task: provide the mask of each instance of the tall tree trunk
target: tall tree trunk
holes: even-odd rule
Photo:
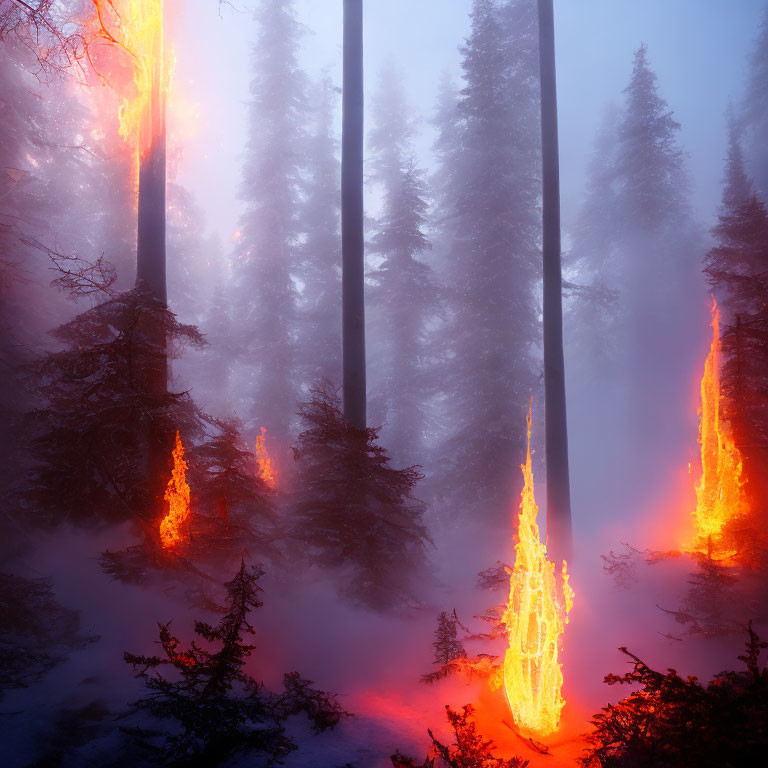
[[[163,125],[162,133],[154,137],[150,148],[141,156],[139,172],[137,255],[137,283],[143,282],[160,302],[167,304],[166,269],[166,145],[165,129]]]
[[[342,246],[342,267],[343,406],[345,418],[356,428],[366,427],[366,377],[364,277],[363,188],[363,134],[364,112],[363,75],[363,0],[344,0],[343,73],[342,177],[341,196]]]
[[[139,163],[137,253],[137,285],[144,285],[159,304],[167,306],[166,265],[166,113],[163,28],[162,23],[156,30],[151,59],[151,96],[142,119],[138,137]],[[152,418],[147,431],[146,480],[151,507],[151,516],[163,515],[163,497],[173,441],[173,430]],[[161,397],[167,393],[168,370],[167,343],[164,329],[156,326],[148,316],[139,328],[145,352],[141,374],[143,378],[142,386],[154,396]]]
[[[557,560],[570,559],[572,546],[572,532],[563,343],[559,163],[553,0],[538,0],[539,24],[543,199],[543,304],[546,435],[547,507],[547,543],[552,556]]]

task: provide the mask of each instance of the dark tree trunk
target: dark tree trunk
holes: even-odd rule
[[[366,378],[364,279],[363,188],[363,134],[364,112],[363,77],[363,0],[344,0],[343,75],[342,177],[341,198],[342,240],[342,267],[343,405],[345,418],[356,428],[366,427]]]
[[[572,537],[563,341],[562,312],[561,255],[559,164],[553,0],[538,0],[540,56],[543,204],[543,301],[547,495],[547,540],[550,553],[557,560],[571,558]]]
[[[167,306],[166,261],[166,103],[164,88],[162,27],[155,41],[153,83],[151,101],[141,127],[139,139],[139,171],[137,249],[137,285],[142,284],[148,288],[154,298],[163,305]],[[146,480],[151,507],[150,518],[163,514],[163,496],[169,473],[169,460],[173,443],[173,433],[166,426],[151,421],[147,433]],[[153,325],[148,317],[139,329],[151,354],[140,362],[143,388],[160,398],[167,394],[168,374],[167,342],[164,329]]]
[[[137,282],[144,282],[159,301],[167,304],[166,271],[166,159],[165,130],[161,135],[154,137],[151,147],[141,158],[139,173],[137,259]]]

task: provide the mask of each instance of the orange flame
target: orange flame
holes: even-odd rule
[[[266,445],[266,437],[267,429],[261,425],[261,434],[256,437],[256,443],[255,447],[258,470],[258,476],[271,488],[275,488],[276,480],[276,475],[272,460],[269,455]]]
[[[541,542],[537,521],[538,509],[535,499],[530,446],[531,430],[531,414],[529,409],[527,421],[528,442],[526,463],[522,467],[524,483],[519,510],[518,539],[515,549],[515,564],[510,573],[509,599],[503,619],[507,629],[508,641],[503,667],[503,679],[508,704],[518,727],[530,735],[547,736],[559,728],[561,711],[565,703],[561,693],[563,682],[562,666],[558,660],[563,634],[573,602],[574,593],[571,587],[566,562],[562,563],[560,588],[554,564],[547,559],[546,546]]]
[[[161,522],[159,531],[162,546],[167,549],[176,549],[188,536],[186,529],[191,510],[190,505],[190,488],[186,481],[186,474],[187,464],[184,460],[184,450],[180,436],[177,430],[175,446],[173,453],[173,466],[172,475],[165,492],[165,500],[169,505],[168,512]]]
[[[693,514],[696,534],[692,550],[720,560],[729,560],[738,553],[725,542],[725,529],[729,522],[743,514],[745,507],[742,476],[743,464],[741,453],[735,444],[728,424],[722,421],[720,409],[720,377],[719,373],[721,348],[719,326],[719,309],[713,297],[712,316],[713,340],[705,364],[701,385],[701,398],[699,436],[701,455],[701,476],[695,487],[697,500],[696,508]]]
[[[109,84],[121,98],[118,115],[121,137],[135,148],[137,159],[147,154],[155,142],[165,131],[165,101],[169,89],[173,63],[164,48],[163,29],[163,0],[92,0],[96,8],[96,35],[111,44],[119,46],[129,57],[132,82],[120,82],[120,77],[110,77]]]

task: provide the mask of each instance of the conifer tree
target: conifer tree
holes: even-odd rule
[[[200,554],[210,556],[214,550],[231,551],[232,547],[255,549],[262,555],[273,554],[272,542],[275,517],[271,490],[257,474],[255,456],[243,446],[237,425],[232,422],[216,422],[217,431],[204,442],[190,450],[190,464],[193,492],[193,504],[196,512],[192,519],[191,540],[200,550]]]
[[[745,144],[747,164],[763,199],[768,199],[768,148],[766,148],[765,136],[768,131],[768,7],[766,7],[763,16],[749,61],[747,86],[740,117],[745,131]]]
[[[612,332],[617,340],[619,378],[611,388],[620,394],[613,421],[625,434],[614,454],[622,457],[615,473],[621,480],[623,494],[640,478],[665,471],[667,459],[653,449],[661,442],[671,450],[687,450],[680,438],[680,413],[685,413],[689,402],[689,372],[699,364],[696,348],[689,342],[706,326],[698,291],[701,242],[690,212],[687,180],[679,138],[680,126],[660,93],[657,78],[650,65],[647,48],[643,43],[635,53],[631,78],[624,91],[625,103],[617,129],[612,193],[607,202],[614,216],[607,222],[613,246],[608,251],[611,264],[604,274],[615,282],[604,287],[616,292],[618,310]],[[633,494],[643,494],[647,489],[639,486]],[[632,464],[632,474],[621,473]],[[611,391],[601,384],[601,391]],[[630,458],[621,451],[630,451]]]
[[[420,475],[416,466],[398,470],[390,467],[387,452],[378,442],[378,429],[357,429],[343,417],[339,396],[329,382],[321,387],[311,391],[311,400],[302,404],[300,410],[304,428],[294,450],[299,463],[299,486],[293,502],[293,537],[304,544],[312,561],[335,572],[343,586],[343,592],[354,601],[378,609],[394,608],[415,596],[414,578],[422,568],[428,536],[422,521],[424,505],[412,496]]]
[[[434,652],[434,658],[433,662],[438,670],[422,676],[422,682],[431,683],[449,675],[452,670],[452,664],[457,659],[462,659],[468,656],[462,643],[457,637],[458,620],[455,615],[443,611],[438,616],[433,644]]]
[[[438,148],[440,162],[437,208],[443,233],[437,235],[445,267],[440,273],[446,292],[448,322],[441,328],[448,361],[443,376],[449,430],[438,457],[445,470],[444,485],[458,498],[499,514],[512,496],[510,467],[522,456],[524,413],[534,382],[533,348],[539,335],[535,286],[540,274],[538,197],[540,193],[539,171],[538,57],[535,4],[527,0],[474,0],[471,17],[472,29],[461,54],[465,85],[453,115],[443,107]]]
[[[621,768],[626,765],[641,768],[696,768],[700,766],[757,765],[765,748],[764,725],[768,716],[768,668],[760,665],[760,653],[768,645],[757,636],[749,623],[746,653],[738,658],[746,665],[746,670],[722,672],[706,685],[692,677],[683,678],[673,668],[663,673],[654,670],[625,648],[619,649],[630,659],[633,669],[624,675],[609,674],[604,681],[609,685],[633,685],[639,687],[616,704],[609,704],[593,717],[594,731],[587,737],[591,747],[579,761],[584,768]]]
[[[96,262],[104,250],[95,216],[104,210],[104,201],[98,197],[106,164],[87,138],[91,118],[71,81],[51,75],[51,82],[37,79],[38,61],[23,41],[0,31],[0,91],[3,95],[0,110],[0,310],[0,387],[4,393],[0,405],[0,431],[9,435],[14,420],[35,402],[19,374],[22,363],[33,357],[48,328],[73,314],[64,294],[50,287],[52,276],[62,276],[56,265],[68,269],[76,260]],[[10,440],[0,447],[0,457],[8,471],[0,480],[0,493],[8,480],[19,477],[10,467],[19,457]]]
[[[174,726],[159,745],[153,739],[154,733],[143,728],[133,728],[134,738],[164,766],[219,766],[236,755],[250,755],[278,762],[296,747],[283,728],[284,721],[293,714],[306,713],[316,732],[334,728],[346,714],[332,696],[311,688],[311,682],[304,680],[296,673],[286,674],[283,693],[271,693],[245,670],[245,666],[256,647],[246,642],[246,635],[255,634],[249,619],[252,610],[261,606],[259,580],[264,572],[258,567],[248,568],[243,561],[235,577],[227,583],[227,612],[216,626],[200,621],[195,622],[195,632],[205,645],[195,641],[185,649],[170,628],[170,623],[158,626],[164,656],[147,656],[125,653],[125,660],[145,680],[148,691],[134,706],[161,721],[170,721]],[[171,667],[175,673],[172,680],[162,674],[162,667]]]
[[[726,360],[722,374],[723,405],[745,463],[746,491],[751,500],[752,519],[747,522],[752,532],[741,539],[751,542],[752,557],[744,558],[763,568],[768,567],[768,538],[765,533],[768,484],[765,479],[768,471],[768,393],[764,384],[768,378],[768,313],[765,298],[768,293],[768,208],[758,196],[746,171],[737,124],[732,118],[722,201],[718,222],[712,231],[717,244],[705,255],[705,273],[723,310],[725,321],[722,333],[723,347]]]
[[[141,374],[141,365],[167,355],[166,344],[156,345],[157,333],[145,334],[142,329],[149,327],[162,330],[172,349],[184,344],[201,345],[204,341],[195,327],[179,324],[172,313],[141,286],[87,310],[52,333],[62,348],[29,365],[28,373],[42,404],[25,416],[32,466],[21,501],[25,514],[37,522],[50,523],[66,520],[81,522],[119,521],[138,518],[152,524],[161,506],[161,495],[167,476],[146,477],[147,457],[153,449],[165,449],[165,440],[158,446],[148,445],[147,435],[173,434],[178,429],[188,439],[202,432],[202,417],[187,394],[157,393]],[[170,461],[170,451],[163,457],[167,466]]]
[[[250,86],[249,131],[240,195],[245,204],[235,259],[235,311],[239,319],[242,376],[235,382],[246,395],[245,402],[236,404],[239,412],[255,413],[259,422],[286,445],[297,402],[295,333],[297,296],[293,276],[298,258],[300,169],[303,165],[303,125],[306,113],[305,79],[297,60],[301,28],[295,16],[294,0],[263,0],[257,9],[258,36],[252,52],[253,75]]]
[[[306,236],[300,250],[298,276],[303,284],[299,308],[298,356],[302,382],[309,387],[324,379],[337,383],[341,383],[341,255],[340,232],[340,167],[337,142],[333,128],[338,96],[329,77],[325,75],[317,85],[310,106],[312,111],[313,127],[307,141],[305,197],[301,211],[301,221]]]
[[[382,260],[368,278],[373,284],[370,294],[373,310],[371,325],[372,391],[379,403],[383,403],[383,433],[394,458],[404,463],[412,463],[421,457],[434,382],[429,379],[429,363],[434,361],[430,348],[429,322],[438,308],[438,297],[431,269],[423,262],[423,255],[431,248],[425,232],[427,208],[425,183],[415,161],[412,141],[413,129],[402,89],[393,72],[384,70],[373,106],[375,125],[369,136],[374,179],[383,193],[383,209],[370,242],[369,252]]]

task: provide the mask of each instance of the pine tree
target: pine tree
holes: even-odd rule
[[[29,365],[28,374],[42,404],[25,416],[32,467],[21,499],[25,515],[41,524],[61,521],[98,522],[137,519],[154,524],[167,476],[147,477],[146,466],[151,450],[163,451],[166,465],[170,462],[170,437],[179,429],[188,439],[202,432],[202,417],[187,394],[161,393],[147,387],[141,370],[168,351],[155,345],[156,334],[144,335],[142,327],[160,328],[172,346],[204,343],[196,328],[178,323],[173,314],[141,288],[135,288],[78,315],[74,320],[57,328],[52,334],[62,348]],[[156,446],[146,444],[150,433],[162,442]]]
[[[759,665],[760,653],[768,644],[761,642],[749,623],[746,654],[738,658],[745,663],[746,671],[721,673],[705,686],[694,677],[682,678],[673,668],[663,673],[654,670],[624,648],[620,649],[632,662],[633,670],[623,675],[609,674],[604,681],[609,685],[637,685],[641,686],[616,704],[609,704],[593,717],[594,730],[588,737],[591,746],[579,763],[587,768],[618,768],[626,766],[641,768],[695,768],[700,766],[757,765],[765,748],[765,724],[768,717],[768,669]]]
[[[240,548],[254,549],[263,555],[274,554],[272,543],[275,515],[271,491],[256,473],[255,455],[243,447],[237,425],[231,422],[216,422],[217,432],[189,452],[195,514],[192,519],[191,540],[205,557],[220,551],[226,552]]]
[[[457,632],[458,620],[455,616],[443,611],[438,616],[433,644],[434,652],[434,663],[438,670],[422,676],[422,682],[431,683],[447,676],[452,672],[451,665],[457,659],[462,659],[467,657],[466,651],[461,641],[457,639]]]
[[[625,105],[617,131],[613,213],[614,246],[610,253],[616,266],[606,272],[617,276],[616,282],[608,287],[618,293],[619,311],[614,329],[621,355],[617,362],[621,377],[614,387],[624,396],[614,421],[625,433],[623,448],[617,446],[616,457],[631,446],[631,460],[624,454],[615,476],[622,478],[624,495],[637,479],[665,470],[654,447],[662,443],[673,449],[685,450],[680,437],[680,413],[685,413],[689,402],[689,372],[699,365],[696,348],[689,341],[702,331],[701,301],[696,290],[700,280],[698,261],[701,245],[690,211],[686,174],[678,138],[680,127],[660,93],[656,77],[650,66],[647,49],[643,43],[635,53],[632,74],[624,91]],[[624,476],[620,467],[632,464],[632,474]],[[642,494],[647,490],[639,486],[633,493]]]
[[[658,92],[657,77],[650,67],[646,45],[642,44],[635,53],[632,76],[625,90],[626,104],[624,118],[619,127],[619,142],[617,150],[617,167],[623,211],[631,216],[631,225],[634,230],[656,232],[672,219],[686,212],[682,194],[685,189],[681,150],[677,142],[680,125],[676,121],[667,103]]]
[[[261,605],[259,580],[264,572],[258,567],[248,568],[243,562],[234,578],[227,585],[227,612],[216,626],[200,621],[195,622],[195,633],[207,644],[218,646],[216,650],[194,642],[186,649],[170,629],[170,623],[158,626],[164,657],[125,654],[125,659],[145,681],[149,693],[134,705],[160,721],[170,721],[176,725],[159,744],[153,742],[154,733],[142,728],[133,728],[132,735],[160,764],[170,766],[218,766],[236,755],[259,755],[278,762],[297,747],[284,732],[283,723],[289,716],[303,712],[308,715],[316,732],[334,728],[346,714],[332,696],[311,688],[311,683],[292,673],[285,676],[285,691],[280,694],[269,692],[246,671],[245,666],[256,647],[247,643],[245,636],[255,634],[248,615]],[[174,679],[168,679],[160,671],[162,667],[171,667],[175,672]]]
[[[413,131],[403,93],[394,73],[386,71],[382,75],[380,89],[374,101],[375,126],[369,137],[374,177],[383,194],[383,211],[375,226],[368,251],[382,259],[369,276],[373,285],[370,291],[371,304],[374,310],[371,323],[372,390],[379,402],[384,404],[383,420],[385,424],[383,432],[393,456],[402,463],[412,463],[421,457],[434,383],[429,378],[431,357],[429,323],[438,308],[438,297],[431,269],[423,262],[423,254],[431,248],[425,232],[427,208],[425,183],[415,161],[412,141]]]
[[[750,542],[750,547],[742,553],[745,561],[761,568],[768,567],[768,539],[765,534],[768,484],[765,479],[768,471],[768,390],[765,383],[768,378],[768,313],[765,298],[768,293],[768,208],[758,196],[746,171],[737,125],[731,118],[729,146],[721,207],[718,222],[712,231],[717,244],[705,256],[705,272],[726,317],[722,333],[723,348],[726,359],[722,375],[722,390],[724,409],[743,457],[748,481],[745,489],[750,498],[751,518],[746,524],[751,531],[739,537],[741,541]]]
[[[732,321],[737,314],[758,312],[762,304],[759,298],[759,292],[752,292],[747,289],[749,279],[759,275],[768,270],[768,210],[757,194],[746,170],[738,129],[735,120],[731,116],[729,143],[721,207],[717,225],[712,229],[717,244],[705,256],[705,272],[718,300],[723,305]]]
[[[305,200],[302,205],[301,220],[307,237],[301,247],[298,276],[303,284],[299,315],[298,355],[302,382],[307,386],[312,386],[325,378],[337,384],[341,382],[341,264],[340,223],[340,166],[337,154],[338,149],[333,127],[338,95],[327,75],[318,84],[311,104],[314,128],[307,142],[307,167],[308,179],[305,184]]]
[[[304,77],[297,60],[301,28],[295,17],[293,0],[263,0],[256,13],[259,30],[252,56],[253,77],[250,88],[249,135],[240,194],[246,206],[241,222],[239,242],[235,258],[235,311],[238,317],[244,376],[237,381],[240,391],[248,393],[245,403],[237,404],[237,411],[257,414],[257,419],[286,445],[297,401],[295,333],[297,296],[293,276],[296,266],[301,225],[298,219],[300,176],[303,165],[303,126],[306,110]]]
[[[104,249],[93,219],[102,202],[91,188],[98,187],[105,169],[100,157],[95,157],[82,135],[88,135],[90,117],[69,80],[53,77],[50,83],[36,78],[38,64],[33,54],[18,38],[4,37],[0,29],[0,91],[3,95],[0,104],[0,289],[0,386],[4,392],[0,406],[0,430],[9,435],[15,419],[35,402],[19,374],[21,364],[32,357],[47,329],[73,313],[63,293],[50,288],[51,278],[62,273],[50,269],[65,261],[88,260],[95,262]],[[19,476],[11,467],[19,454],[7,440],[0,453],[7,471],[0,481],[0,493],[8,480]]]
[[[745,131],[745,143],[748,166],[763,199],[768,199],[768,152],[765,141],[765,136],[768,131],[768,7],[763,11],[763,17],[749,62],[747,86],[740,117]]]
[[[299,463],[298,489],[293,502],[293,537],[306,546],[312,561],[335,572],[343,585],[343,592],[354,601],[377,609],[392,608],[414,597],[414,577],[423,567],[425,547],[429,540],[421,519],[424,505],[413,497],[414,488],[420,476],[416,466],[398,470],[390,467],[386,450],[378,444],[378,429],[356,429],[344,418],[336,390],[327,383],[311,392],[312,399],[300,406],[300,413],[304,426],[294,450]]]
[[[539,149],[538,68],[535,4],[527,0],[501,2],[474,0],[471,33],[461,53],[465,85],[453,115],[444,107],[438,148],[441,165],[438,175],[439,246],[445,266],[439,273],[445,287],[448,321],[440,331],[448,360],[443,376],[449,431],[440,450],[440,463],[445,469],[444,484],[457,498],[490,512],[504,510],[512,493],[510,469],[522,455],[524,414],[534,381],[533,347],[539,335],[535,289],[540,272],[538,244]]]

